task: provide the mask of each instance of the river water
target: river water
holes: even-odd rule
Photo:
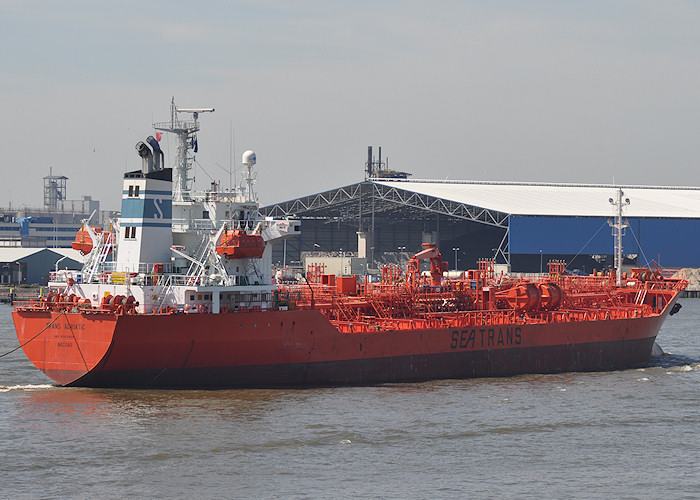
[[[684,299],[682,310],[666,322],[657,341],[670,354],[652,359],[647,368],[607,373],[573,373],[361,387],[291,390],[154,391],[58,388],[28,362],[21,350],[0,359],[0,457],[3,497],[18,498],[581,498],[699,498],[700,489],[700,299]],[[17,346],[8,305],[0,305],[0,355]]]

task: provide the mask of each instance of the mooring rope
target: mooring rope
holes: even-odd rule
[[[582,247],[579,251],[566,265],[567,269],[568,268],[572,265],[574,261],[583,251],[588,245],[607,224],[606,220],[599,228]]]
[[[60,314],[49,323],[43,329],[30,339],[25,342],[26,343],[21,344],[17,347],[5,353],[0,354],[0,358],[4,357],[18,350],[28,344],[35,339],[45,331],[56,321],[62,316],[66,314],[64,310]]]
[[[642,248],[641,244],[637,238],[637,237],[631,225],[628,226],[628,227],[636,242],[639,250],[641,253],[646,263],[646,266],[650,268],[650,263],[645,254]]]

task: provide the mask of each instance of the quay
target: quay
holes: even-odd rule
[[[689,283],[686,289],[680,296],[682,298],[700,298],[700,268],[694,268],[683,268],[680,272],[685,273],[685,277],[689,282]]]
[[[38,286],[4,286],[0,288],[0,303],[11,303],[14,301],[27,301],[41,297],[44,287]]]

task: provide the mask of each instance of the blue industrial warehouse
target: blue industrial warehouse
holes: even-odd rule
[[[474,267],[478,258],[494,258],[513,272],[537,272],[551,259],[565,260],[569,270],[591,271],[612,267],[614,242],[608,222],[615,214],[609,199],[615,198],[620,188],[629,202],[623,214],[628,223],[623,240],[625,265],[647,265],[653,262],[664,267],[699,267],[700,261],[697,250],[700,242],[700,188],[655,186],[561,184],[545,183],[409,180],[405,178],[369,178],[362,182],[268,206],[261,209],[266,215],[294,217],[302,220],[301,238],[289,240],[284,248],[274,248],[273,261],[293,263],[303,261],[303,254],[317,251],[350,253],[365,258],[370,269],[420,250],[422,242],[437,241],[452,269],[466,269]]]

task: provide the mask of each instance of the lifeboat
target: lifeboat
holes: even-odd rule
[[[223,233],[219,242],[216,248],[217,253],[225,256],[230,259],[253,258],[258,258],[262,257],[265,247],[265,243],[261,235],[255,234],[249,234],[244,230],[228,230]]]
[[[91,236],[88,230],[83,227],[77,233],[74,242],[72,242],[72,248],[81,252],[82,255],[87,255],[92,251],[93,245],[93,241]],[[96,234],[100,234],[102,232],[101,228],[95,227],[91,227],[92,231]]]
[[[82,255],[87,255],[92,251],[94,244],[89,231],[83,227],[77,233],[75,239],[72,243],[72,248],[81,252]],[[105,232],[99,227],[92,226],[91,229],[97,237],[102,239],[108,243],[113,242],[113,233]],[[111,253],[111,248],[109,250]]]

